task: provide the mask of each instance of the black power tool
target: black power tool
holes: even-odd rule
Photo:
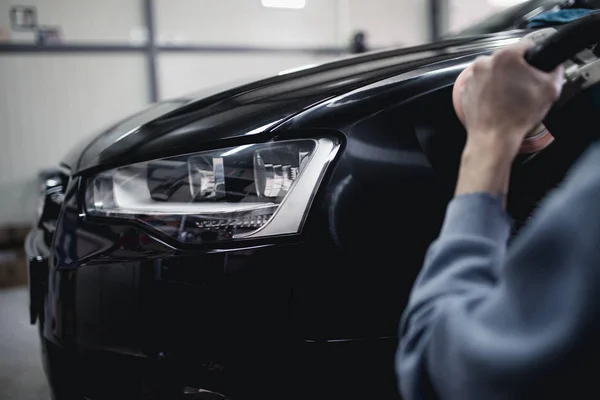
[[[526,54],[526,60],[533,66],[541,70],[549,72],[563,64],[565,68],[565,75],[566,79],[561,97],[555,104],[543,123],[557,139],[564,142],[570,142],[579,146],[585,146],[600,136],[600,129],[597,116],[600,109],[600,50],[598,44],[600,40],[600,12],[596,12],[558,29],[548,28],[533,32],[527,36],[538,44]]]

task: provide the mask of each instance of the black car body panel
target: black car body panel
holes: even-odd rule
[[[47,187],[44,215],[28,246],[30,256],[50,271],[34,284],[32,320],[39,312],[45,341],[76,359],[72,382],[89,399],[140,397],[140,388],[148,384],[179,389],[214,391],[236,399],[285,398],[398,397],[393,366],[399,317],[426,250],[439,231],[447,202],[451,198],[465,131],[452,110],[451,91],[455,78],[475,57],[520,39],[522,31],[476,38],[454,40],[407,50],[396,50],[347,59],[231,89],[207,97],[175,100],[117,125],[77,149],[63,162],[65,176],[60,177],[60,196]],[[292,138],[309,138],[325,134],[338,138],[342,144],[313,199],[300,234],[193,246],[168,240],[149,228],[123,221],[94,219],[85,213],[83,193],[87,178],[100,171],[135,162],[210,149]],[[512,205],[514,213],[527,216],[535,202],[529,199]],[[519,192],[520,198],[542,196],[528,187]],[[553,163],[553,150],[537,159]],[[32,270],[38,278],[42,269],[32,260]]]
[[[504,40],[519,37],[522,33],[515,32],[504,35],[452,40],[435,44],[406,49],[383,51],[359,57],[351,57],[330,63],[231,88],[217,93],[206,91],[196,98],[192,96],[160,103],[111,127],[88,142],[78,146],[62,162],[76,173],[91,169],[173,154],[180,154],[182,150],[192,150],[203,147],[212,142],[228,140],[255,140],[249,136],[273,130],[295,115],[324,101],[395,75],[459,56],[482,52],[499,45]]]

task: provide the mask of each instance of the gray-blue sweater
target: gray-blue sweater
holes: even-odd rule
[[[507,250],[510,222],[500,200],[485,194],[473,194],[456,197],[448,206],[445,222],[439,237],[430,247],[424,266],[415,284],[401,323],[401,337],[396,366],[404,400],[439,399],[476,400],[499,399],[600,398],[599,374],[600,346],[600,144],[594,144],[574,167],[563,187],[553,193]]]

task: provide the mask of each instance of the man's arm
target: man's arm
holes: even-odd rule
[[[445,223],[439,238],[429,250],[424,267],[416,283],[402,321],[401,332],[402,338],[398,352],[397,367],[402,391],[406,399],[440,398],[447,399],[515,399],[536,398],[556,382],[551,379],[561,371],[569,371],[570,362],[585,355],[572,346],[596,330],[595,316],[599,310],[600,282],[600,179],[597,174],[600,164],[600,145],[595,145],[578,164],[564,188],[554,193],[513,244],[505,260],[504,247],[508,236],[509,224],[500,200],[488,194],[470,194],[456,197],[449,206]]]

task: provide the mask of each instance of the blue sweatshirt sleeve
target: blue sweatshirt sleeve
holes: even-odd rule
[[[563,189],[556,191],[545,203],[507,252],[506,246],[510,230],[510,221],[503,209],[501,200],[485,194],[472,194],[457,197],[449,204],[440,237],[429,248],[423,268],[416,281],[401,323],[396,365],[401,391],[405,400],[444,399],[517,399],[536,398],[551,386],[544,377],[560,375],[557,371],[570,367],[563,354],[573,351],[573,346],[591,330],[598,309],[600,288],[600,208],[597,204],[600,199],[600,149],[596,145],[577,165]]]

